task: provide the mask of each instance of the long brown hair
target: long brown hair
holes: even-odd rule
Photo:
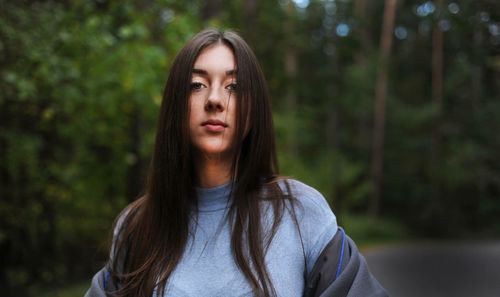
[[[234,157],[231,173],[233,202],[230,209],[228,218],[232,224],[231,248],[235,262],[251,286],[255,296],[271,296],[276,294],[264,261],[265,253],[280,223],[288,194],[284,194],[276,182],[277,166],[271,108],[266,81],[255,56],[245,41],[234,32],[209,29],[199,33],[190,40],[178,54],[173,62],[164,91],[159,117],[155,145],[144,195],[126,208],[122,215],[123,223],[116,224],[119,228],[112,251],[111,272],[114,281],[119,283],[119,289],[110,293],[115,296],[151,296],[155,288],[162,296],[168,279],[182,256],[188,239],[190,214],[197,209],[195,186],[196,173],[194,169],[192,149],[188,128],[190,85],[193,66],[201,51],[211,45],[221,43],[229,47],[235,56],[237,68],[237,117],[235,142],[237,152]],[[274,222],[269,230],[262,227],[261,200],[267,200],[272,206]]]

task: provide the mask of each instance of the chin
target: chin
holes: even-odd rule
[[[209,149],[201,150],[201,151],[204,155],[211,156],[218,156],[225,155],[223,156],[230,155],[230,154],[227,150],[223,150],[216,148],[218,149]]]
[[[228,158],[232,157],[232,155],[231,151],[228,147],[217,144],[218,145],[209,145],[199,146],[195,149],[202,155],[208,157],[215,157],[213,158],[221,157]]]

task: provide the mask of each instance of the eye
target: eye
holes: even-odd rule
[[[232,83],[226,86],[227,91],[228,90],[232,92],[238,91],[237,90],[237,83]]]
[[[198,82],[192,82],[190,85],[190,89],[193,91],[199,90],[205,87],[202,83]]]

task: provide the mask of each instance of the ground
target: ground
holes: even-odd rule
[[[480,297],[500,297],[500,240],[495,241],[467,242],[422,242],[416,243],[394,244],[369,248],[363,252],[373,273],[380,282],[388,291],[390,296],[405,297],[442,297],[446,296],[461,297],[469,296]]]

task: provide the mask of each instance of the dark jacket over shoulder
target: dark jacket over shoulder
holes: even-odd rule
[[[312,270],[307,279],[304,297],[384,297],[389,295],[385,290],[369,271],[368,266],[364,258],[359,252],[353,240],[347,236],[342,228],[339,228],[334,237],[327,245],[318,258]]]
[[[313,268],[306,281],[304,297],[387,297],[387,293],[370,272],[364,258],[359,252],[354,242],[347,236],[342,228],[339,228],[332,240],[327,245],[318,258]],[[108,268],[104,267],[93,277],[91,286],[84,297],[106,297],[106,290],[113,290],[116,286],[112,282]]]

